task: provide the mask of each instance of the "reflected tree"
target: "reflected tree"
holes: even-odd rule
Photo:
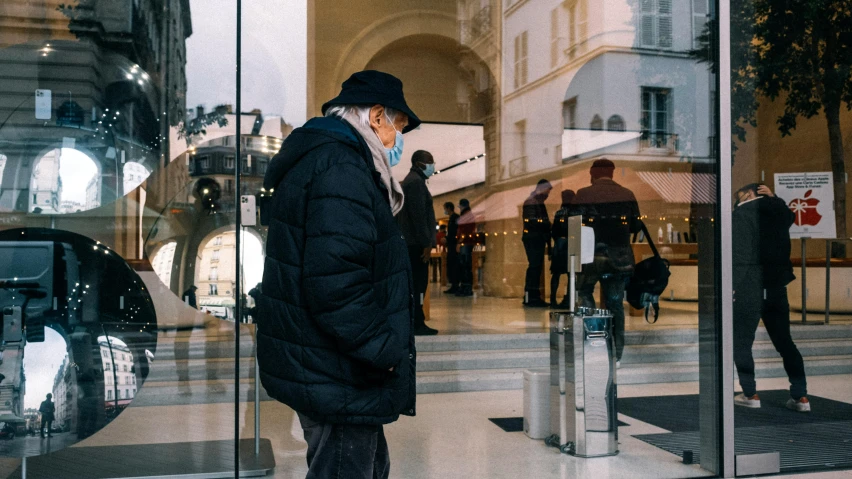
[[[759,0],[733,0],[731,4],[731,41],[732,131],[741,141],[745,141],[745,125],[755,126],[759,98],[764,97],[773,102],[783,100],[784,110],[775,122],[782,137],[791,135],[800,117],[810,119],[822,113],[825,117],[830,146],[830,160],[833,177],[837,237],[847,237],[846,206],[846,170],[840,116],[841,108],[852,109],[852,4],[847,0],[827,0],[811,2]],[[710,60],[716,70],[714,50],[716,44],[713,37],[718,25],[712,22],[701,38],[701,47],[693,53],[701,59]],[[832,253],[834,257],[845,257],[845,244],[835,244]]]

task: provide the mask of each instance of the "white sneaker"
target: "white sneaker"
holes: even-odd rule
[[[743,394],[739,394],[735,396],[734,401],[735,405],[751,408],[761,408],[761,402],[759,396],[756,394],[750,397],[748,397]]]
[[[800,412],[806,413],[811,411],[811,407],[809,401],[807,397],[801,397],[798,401],[792,398],[789,399],[786,405],[787,408],[795,411]]]
[[[618,361],[616,363],[616,368],[619,369],[621,368],[621,363],[622,362]]]

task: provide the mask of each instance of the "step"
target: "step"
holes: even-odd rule
[[[460,370],[519,368],[533,368],[548,367],[550,363],[550,350],[546,348],[536,349],[516,349],[502,350],[458,351],[427,353],[418,353],[417,368],[418,372]]]
[[[417,390],[419,394],[497,390],[514,390],[523,388],[523,373],[527,368],[507,368],[497,369],[417,372]],[[639,364],[624,364],[617,372],[618,384],[626,385],[633,384],[650,384],[698,381],[699,368],[697,362],[682,362]],[[822,356],[807,358],[806,363],[807,375],[814,376],[844,374],[852,374],[852,354],[841,356]],[[756,377],[761,378],[786,377],[781,358],[756,360]]]
[[[522,349],[531,349],[549,346],[549,333],[526,333],[524,334],[484,334],[450,335],[420,336],[416,337],[416,346],[418,353],[433,352],[466,351],[493,350]]]

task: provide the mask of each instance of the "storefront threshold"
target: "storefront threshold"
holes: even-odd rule
[[[26,459],[26,477],[20,466],[12,477],[40,478],[89,479],[144,479],[167,478],[213,479],[234,477],[234,441],[227,440],[195,442],[112,446],[77,447],[67,448],[51,454]],[[239,468],[241,477],[258,477],[266,475],[275,468],[275,459],[269,439],[260,439],[259,455],[254,454],[254,439],[242,439],[240,443],[240,455]]]

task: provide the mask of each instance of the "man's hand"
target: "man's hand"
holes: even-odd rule
[[[432,248],[430,247],[426,247],[428,248],[424,248],[423,254],[421,256],[421,260],[425,263],[429,263],[431,258],[431,254]]]
[[[759,185],[757,192],[759,195],[763,195],[769,197],[774,197],[774,195],[772,191],[768,186],[764,185]]]

